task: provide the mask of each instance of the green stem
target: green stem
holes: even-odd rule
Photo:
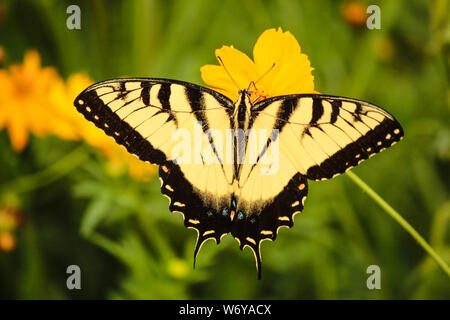
[[[355,183],[368,193],[368,195],[398,223],[399,223],[401,227],[407,231],[419,244],[435,261],[444,272],[450,277],[450,268],[446,263],[434,250],[426,241],[407,221],[369,186],[355,174],[350,171],[346,173]]]
[[[0,194],[7,193],[12,191],[16,194],[31,191],[49,184],[64,176],[74,169],[87,158],[87,153],[84,147],[82,146],[76,148],[62,158],[57,161],[52,165],[43,170],[33,174],[25,176],[22,176],[14,180],[7,183],[0,187]]]

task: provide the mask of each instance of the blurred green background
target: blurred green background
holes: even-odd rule
[[[168,200],[161,196],[157,176],[149,182],[134,179],[126,174],[112,175],[105,168],[106,159],[88,145],[53,137],[33,138],[23,152],[12,150],[6,129],[0,132],[0,208],[13,207],[21,222],[11,233],[14,243],[0,251],[0,298],[5,299],[121,299],[409,299],[450,298],[450,280],[416,242],[345,175],[326,182],[312,182],[303,214],[297,215],[293,229],[281,229],[277,241],[262,243],[263,279],[257,282],[253,254],[248,247],[241,253],[235,240],[228,234],[218,247],[212,240],[206,243],[199,254],[196,269],[192,268],[196,231],[184,228],[182,215],[168,212]],[[405,130],[405,138],[399,144],[352,169],[403,215],[446,261],[450,263],[450,202],[448,197],[450,148],[449,112],[450,6],[447,0],[359,1],[358,5],[378,4],[381,9],[381,30],[368,30],[358,17],[358,12],[345,1],[232,0],[106,1],[15,0],[0,2],[0,43],[4,68],[21,62],[26,51],[34,47],[40,53],[43,66],[55,66],[64,79],[76,72],[85,72],[95,81],[124,76],[165,77],[202,84],[199,67],[215,62],[214,50],[224,45],[232,45],[250,56],[258,36],[267,28],[281,27],[295,36],[314,67],[315,87],[320,92],[370,101],[385,108],[397,118]],[[66,285],[66,267],[79,264],[82,274],[82,290],[67,290]],[[66,7],[76,3],[81,9],[81,30],[68,30]],[[368,290],[366,267],[374,264],[381,267],[381,290]]]

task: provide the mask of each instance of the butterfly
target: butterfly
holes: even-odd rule
[[[194,254],[194,262],[203,243],[210,238],[219,243],[222,237],[229,233],[239,242],[240,249],[249,246],[254,254],[259,278],[261,278],[261,260],[260,245],[263,240],[275,240],[280,227],[293,227],[295,213],[302,212],[308,191],[308,180],[323,180],[333,178],[399,141],[403,136],[402,128],[395,118],[383,109],[367,102],[336,96],[317,94],[297,94],[278,96],[256,102],[251,100],[250,90],[239,90],[239,97],[236,102],[211,89],[183,81],[153,78],[126,78],[103,81],[90,86],[75,99],[74,104],[79,112],[141,160],[158,165],[162,194],[170,199],[169,210],[183,214],[185,227],[195,229],[198,233]]]

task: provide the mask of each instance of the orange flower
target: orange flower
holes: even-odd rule
[[[48,96],[54,85],[62,85],[62,80],[59,76],[55,68],[49,67],[41,68],[39,53],[33,50],[26,53],[23,64],[13,65],[7,70],[0,70],[0,129],[7,127],[13,148],[17,151],[23,150],[27,144],[30,132],[36,135],[41,136],[49,134],[53,134],[65,139],[72,139],[76,138],[76,133],[59,110],[48,105]]]
[[[252,92],[252,100],[260,99],[260,100],[275,96],[291,94],[312,93],[317,93],[314,89],[314,79],[310,62],[307,56],[301,52],[301,48],[294,36],[289,32],[283,32],[281,28],[265,30],[258,39],[253,50],[254,62],[248,56],[231,46],[225,46],[215,51],[216,57],[223,62],[219,65],[205,65],[200,69],[203,81],[218,91],[235,101],[238,97],[238,89],[248,89]],[[256,84],[251,85],[252,81]]]
[[[0,232],[0,250],[7,252],[12,251],[16,246],[16,240],[14,236],[11,232],[6,232]]]
[[[4,66],[3,65],[4,59],[5,61],[5,55],[3,47],[0,46],[0,67]]]
[[[4,207],[0,208],[0,231],[12,231],[16,229],[23,220],[23,217],[21,213],[18,209],[10,207]]]
[[[14,206],[6,206],[2,205],[0,208],[0,251],[8,252],[13,250],[16,246],[16,238],[13,232],[20,226],[24,224],[24,217],[19,208]]]
[[[366,13],[367,6],[362,3],[358,1],[351,1],[343,4],[341,9],[342,15],[345,21],[351,25],[357,27],[365,27],[368,16],[367,11]]]

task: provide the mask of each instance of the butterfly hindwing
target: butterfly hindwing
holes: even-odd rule
[[[220,242],[222,236],[230,232],[231,226],[229,215],[225,215],[223,209],[228,208],[231,202],[231,198],[221,198],[216,208],[213,208],[205,202],[201,195],[185,177],[179,166],[170,161],[160,166],[159,172],[161,183],[161,192],[170,199],[169,209],[174,212],[179,212],[183,214],[185,227],[197,230],[198,234],[197,241],[194,253],[194,267],[197,254],[202,244],[209,239],[215,239],[217,244]]]
[[[241,250],[247,245],[251,248],[254,254],[259,278],[261,277],[261,258],[260,245],[263,240],[270,240],[275,241],[280,227],[293,227],[295,214],[302,211],[308,190],[307,177],[297,172],[286,185],[282,186],[279,193],[268,199],[263,204],[251,209],[240,216],[238,215],[231,227],[230,233],[239,241]]]

